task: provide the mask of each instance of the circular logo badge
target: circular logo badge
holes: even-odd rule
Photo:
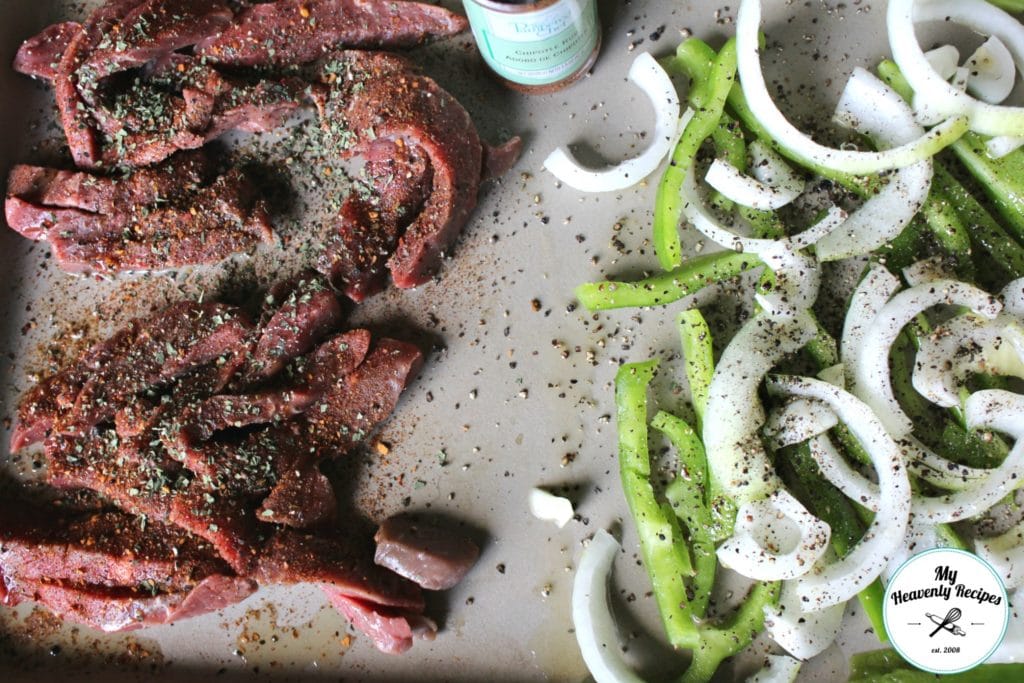
[[[989,564],[970,552],[941,548],[917,554],[900,566],[886,586],[883,620],[893,646],[908,662],[921,669],[935,674],[948,674],[968,670],[983,663],[1001,643],[1008,624],[1009,608],[1006,591],[1001,579]]]

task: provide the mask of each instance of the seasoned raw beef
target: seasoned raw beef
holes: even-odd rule
[[[229,29],[197,45],[197,54],[217,63],[234,66],[291,65],[311,62],[340,47],[389,49],[411,47],[435,39],[458,34],[468,27],[466,19],[438,6],[402,0],[277,0],[273,2],[252,5],[242,11]]]
[[[344,204],[336,231],[329,241],[318,266],[357,301],[379,289],[385,263],[396,286],[411,289],[428,281],[466,222],[476,203],[481,179],[506,170],[517,157],[520,143],[517,138],[486,154],[468,112],[434,81],[420,73],[408,59],[388,53],[345,51],[323,62],[323,80],[333,88],[320,113],[326,123],[340,119],[358,135],[348,154],[366,154],[373,197],[350,197]]]
[[[259,584],[312,582],[324,586],[334,600],[356,600],[361,607],[353,618],[383,649],[397,647],[381,632],[381,624],[420,623],[424,602],[418,586],[373,562],[370,542],[309,529],[337,527],[337,503],[331,483],[319,469],[323,458],[338,457],[365,440],[394,409],[401,393],[422,364],[422,354],[412,345],[390,339],[373,339],[367,330],[336,331],[342,321],[341,305],[319,277],[307,274],[274,289],[256,325],[238,308],[214,302],[181,302],[130,324],[89,349],[62,371],[46,377],[22,399],[12,437],[12,450],[42,440],[50,486],[69,494],[84,490],[98,493],[101,509],[55,515],[15,515],[0,507],[0,569],[7,603],[35,599],[68,619],[106,630],[120,630],[169,621],[220,608],[244,598]],[[102,206],[106,195],[94,192],[90,201]]]
[[[9,177],[5,212],[8,225],[27,238],[49,241],[56,261],[66,271],[105,274],[129,270],[153,270],[220,261],[232,254],[251,250],[257,243],[274,241],[265,203],[242,172],[235,169],[216,177],[204,154],[196,152],[177,155],[159,166],[140,170],[123,177],[21,165],[14,168]]]

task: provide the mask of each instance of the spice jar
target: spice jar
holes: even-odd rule
[[[526,93],[547,93],[563,88],[583,76],[595,62],[600,48],[601,36],[595,0],[541,0],[531,3],[499,2],[495,0],[463,0],[471,28],[484,61],[507,86]]]

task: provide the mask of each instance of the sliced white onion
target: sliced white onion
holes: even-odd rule
[[[818,261],[805,253],[798,251],[786,240],[781,240],[761,251],[759,255],[767,267],[773,271],[773,283],[770,291],[757,291],[755,299],[765,312],[774,316],[793,316],[796,312],[809,309],[817,299],[821,282],[821,269]]]
[[[1024,662],[1024,588],[1018,588],[1009,594],[1009,600],[1011,611],[1009,622],[1002,642],[996,650],[985,662],[995,664]]]
[[[791,318],[773,319],[764,314],[757,315],[744,324],[723,352],[710,383],[702,436],[707,453],[710,472],[717,485],[739,505],[766,497],[781,484],[761,441],[760,430],[765,420],[765,414],[758,393],[762,378],[787,355],[800,349],[815,336],[817,329],[815,322],[806,312]]]
[[[784,655],[767,655],[767,661],[764,667],[752,676],[747,679],[747,683],[793,683],[798,675],[801,667],[802,662]]]
[[[1024,277],[1012,281],[1004,287],[1000,294],[1000,296],[1003,301],[1005,313],[1024,320]]]
[[[752,175],[763,183],[787,191],[796,197],[803,193],[806,187],[804,179],[769,145],[758,138],[748,145],[748,153],[750,157]]]
[[[925,57],[932,68],[945,80],[949,80],[955,73],[959,65],[960,56],[959,51],[955,46],[947,44],[931,50],[925,53]]]
[[[853,174],[870,174],[906,166],[929,158],[961,136],[966,129],[968,123],[960,118],[950,118],[916,140],[887,150],[874,152],[836,149],[821,145],[799,130],[788,121],[772,100],[761,69],[759,39],[761,16],[761,0],[741,0],[736,21],[738,71],[743,91],[749,106],[756,118],[770,135],[790,152],[809,164]]]
[[[694,114],[690,108],[680,117],[680,103],[678,94],[668,74],[649,53],[642,53],[635,58],[628,74],[628,79],[644,91],[650,99],[656,114],[656,121],[650,144],[641,155],[604,169],[591,169],[581,166],[566,147],[558,147],[544,160],[544,166],[561,181],[576,189],[589,192],[605,192],[621,190],[635,185],[651,174],[672,150],[679,136]]]
[[[1009,434],[1017,440],[1004,460],[999,466],[991,470],[989,475],[950,495],[914,499],[914,513],[920,517],[934,523],[959,521],[976,517],[984,513],[1004,497],[1024,484],[1024,440],[1019,438],[1024,432],[1024,396],[1001,390],[984,390],[972,394],[965,403],[965,416],[970,428],[989,428]]]
[[[986,141],[986,148],[988,156],[994,159],[998,159],[1006,156],[1024,146],[1024,137],[1018,136],[995,136]]]
[[[810,453],[818,465],[823,477],[835,486],[850,499],[871,510],[877,512],[879,508],[879,487],[854,469],[840,454],[827,434],[820,434],[809,441]]]
[[[566,498],[557,496],[536,487],[530,490],[528,497],[528,503],[531,514],[538,519],[552,522],[561,529],[575,516],[572,503]]]
[[[769,378],[767,385],[770,393],[817,399],[828,404],[868,453],[877,475],[880,498],[876,515],[858,543],[841,560],[816,566],[813,571],[798,580],[797,591],[807,611],[815,611],[845,602],[873,581],[882,571],[903,540],[909,520],[911,497],[910,485],[900,450],[870,407],[846,391],[817,379],[789,377]]]
[[[792,579],[806,574],[826,552],[831,534],[829,525],[808,512],[804,506],[785,489],[778,489],[767,498],[748,502],[740,506],[737,512],[733,535],[719,546],[716,553],[720,563],[753,580],[771,581]]]
[[[846,376],[845,367],[841,362],[834,365],[823,369],[817,374],[817,378],[841,388],[845,388],[846,384]]]
[[[958,67],[955,72],[953,77],[950,81],[950,83],[957,91],[966,91],[968,86],[968,82],[970,74],[970,70],[966,67]],[[920,98],[916,101],[923,101],[923,98]]]
[[[926,159],[900,169],[892,174],[884,187],[864,202],[840,228],[817,242],[816,254],[822,261],[833,261],[871,252],[898,236],[916,215],[928,197],[933,174],[932,161]],[[916,121],[912,111],[903,98],[867,70],[857,67],[847,82],[833,118],[836,122],[869,137],[881,148],[889,148],[915,140],[924,134],[924,130]]]
[[[928,121],[950,116],[943,125],[961,116],[967,116],[972,130],[988,135],[1024,136],[1024,108],[990,104],[979,100],[949,83],[930,65],[916,38],[914,22],[939,21],[951,21],[968,27],[986,35],[997,35],[1009,49],[1020,68],[1024,51],[1024,32],[1019,22],[1006,12],[982,0],[934,0],[930,2],[917,2],[913,0],[889,0],[887,14],[887,27],[893,58],[915,92],[915,110],[926,110],[932,113]]]
[[[991,321],[971,313],[967,313],[955,317],[934,329],[933,333],[921,340],[915,363],[912,380],[914,388],[929,401],[944,407],[960,406],[960,390],[965,388],[970,375],[985,374],[1024,377],[1024,358],[1019,353],[1012,340],[1014,336],[1022,337],[1011,324],[1013,316],[1000,315]]]
[[[903,278],[907,284],[911,287],[926,283],[944,279],[949,279],[954,276],[946,266],[940,256],[936,256],[929,258],[920,260],[902,269]]]
[[[977,482],[991,475],[993,470],[984,468],[976,468],[956,463],[940,456],[912,436],[897,441],[903,450],[908,471],[919,478],[937,487],[950,491],[961,491],[975,486]]]
[[[1008,590],[1024,586],[1024,522],[1022,522],[1000,535],[976,540],[976,552],[996,570]]]
[[[683,215],[697,230],[716,243],[736,251],[760,254],[765,250],[782,242],[798,250],[814,244],[826,235],[835,230],[847,219],[847,215],[840,207],[832,206],[821,220],[798,234],[779,240],[746,237],[737,234],[721,224],[707,209],[704,205],[694,171],[691,167],[687,172],[680,191],[680,196],[683,202]]]
[[[947,544],[939,539],[935,525],[923,522],[912,514],[910,523],[903,542],[897,552],[891,559],[889,564],[883,572],[882,576],[884,583],[888,583],[892,576],[912,555]]]
[[[1001,306],[992,296],[973,286],[954,280],[938,280],[911,288],[897,294],[880,310],[868,329],[859,352],[864,360],[855,366],[855,394],[873,408],[892,435],[899,439],[911,433],[913,426],[893,394],[888,358],[890,348],[903,327],[917,315],[935,305],[946,304],[965,306],[990,319],[999,313]]]
[[[842,362],[847,371],[847,379],[851,393],[858,394],[856,383],[861,363],[864,340],[871,323],[885,304],[900,288],[899,280],[882,265],[873,264],[868,272],[855,289],[848,306],[841,338],[840,349]]]
[[[802,190],[794,191],[786,188],[773,186],[740,172],[736,167],[720,159],[714,159],[705,176],[705,180],[709,185],[717,190],[726,198],[740,205],[760,210],[774,210],[789,204],[798,197]]]
[[[835,427],[838,423],[838,418],[833,411],[820,402],[806,399],[797,399],[786,403],[780,408],[773,410],[768,416],[763,432],[771,447],[778,448],[804,442]]]
[[[1003,42],[996,36],[992,36],[977,49],[967,62],[969,73],[967,80],[967,91],[984,102],[997,104],[1005,100],[1010,94],[1014,86],[1016,70],[1012,55]]]
[[[840,631],[846,604],[838,604],[819,611],[809,612],[803,611],[796,581],[789,581],[782,584],[778,605],[765,607],[765,629],[775,642],[796,659],[807,660],[821,653],[831,645]]]
[[[608,603],[607,586],[613,562],[619,545],[614,538],[603,529],[599,529],[582,553],[574,579],[572,594],[572,612],[575,634],[585,664],[597,683],[643,683],[642,679],[632,671],[622,657],[615,623]]]

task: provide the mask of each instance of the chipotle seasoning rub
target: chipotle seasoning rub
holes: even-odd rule
[[[601,35],[595,0],[539,0],[535,2],[500,2],[493,0],[463,0],[471,28],[483,59],[501,81],[513,89],[532,94],[542,94],[556,91],[580,79],[596,61],[600,47]]]

